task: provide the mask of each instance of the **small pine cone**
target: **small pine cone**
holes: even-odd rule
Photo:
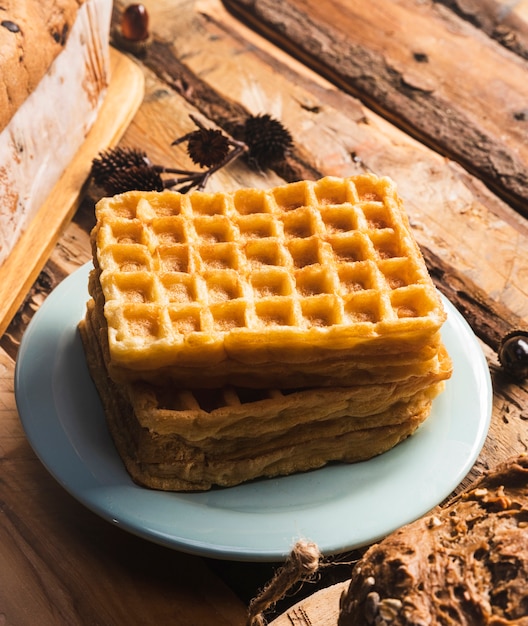
[[[150,161],[144,152],[131,148],[123,148],[119,147],[117,148],[108,150],[100,153],[98,158],[93,159],[92,163],[91,174],[95,184],[104,188],[108,178],[116,174],[121,170],[136,167],[144,167],[150,165]]]
[[[281,122],[273,118],[268,114],[248,117],[244,125],[244,140],[248,147],[248,159],[254,162],[261,168],[268,168],[281,161],[285,158],[287,150],[292,146],[293,140],[289,131],[285,128]]]
[[[188,138],[187,151],[193,162],[201,167],[212,167],[221,164],[226,157],[229,151],[229,140],[221,131],[213,129],[200,129],[191,133]]]
[[[114,195],[134,190],[143,191],[162,191],[165,187],[162,179],[159,173],[153,168],[144,164],[141,166],[134,166],[116,171],[104,180],[103,188],[108,195]]]

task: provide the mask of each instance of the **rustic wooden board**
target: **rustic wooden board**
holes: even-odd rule
[[[270,623],[270,626],[313,626],[337,626],[339,613],[339,600],[342,594],[346,589],[349,583],[348,580],[321,590],[296,604]]]
[[[357,96],[373,110],[401,126],[411,135],[463,165],[467,169],[486,180],[486,184],[514,204],[521,213],[528,216],[528,146],[525,140],[528,124],[525,105],[528,100],[527,62],[439,3],[416,0],[380,0],[368,3],[326,0],[225,0],[226,5],[258,30],[344,89]]]
[[[46,201],[21,237],[8,257],[0,268],[0,335],[4,332],[23,299],[45,263],[51,250],[57,241],[66,223],[70,220],[78,206],[89,174],[92,160],[100,151],[117,142],[132,119],[143,97],[143,75],[137,64],[117,51],[112,49],[111,54],[111,80],[108,92],[96,122],[87,137],[85,142],[59,180]]]

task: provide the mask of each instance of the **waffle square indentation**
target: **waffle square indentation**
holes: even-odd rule
[[[251,276],[251,284],[255,299],[263,298],[273,296],[290,296],[293,291],[292,281],[291,277],[287,272],[280,269],[271,269],[268,271],[255,271]]]
[[[165,299],[169,303],[181,303],[185,304],[196,300],[197,296],[196,281],[194,277],[181,273],[162,273],[159,278],[161,286],[163,290]]]
[[[160,246],[158,249],[158,254],[160,271],[165,272],[188,272],[190,268],[189,249],[187,245],[175,245],[171,246]]]

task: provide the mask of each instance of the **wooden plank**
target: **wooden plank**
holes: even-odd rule
[[[97,120],[80,149],[53,189],[49,196],[0,268],[0,335],[4,332],[31,285],[38,275],[60,235],[66,223],[70,220],[78,206],[89,174],[92,160],[101,150],[116,143],[130,122],[143,97],[143,74],[136,64],[113,49],[111,56],[111,65],[112,77],[106,98]]]
[[[337,626],[339,613],[339,601],[342,593],[344,593],[348,587],[349,581],[345,581],[319,591],[306,599],[299,602],[271,622],[269,626],[311,626],[315,625],[320,626]]]
[[[463,165],[516,207],[522,214],[527,215],[528,183],[528,147],[525,141],[527,120],[525,114],[528,91],[526,62],[450,11],[435,3],[412,0],[378,0],[373,3],[350,3],[345,0],[225,0],[226,5],[258,30],[343,88],[358,97],[375,111],[399,124],[411,135]]]

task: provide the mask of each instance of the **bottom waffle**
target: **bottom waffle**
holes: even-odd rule
[[[354,462],[369,459],[390,449],[413,433],[429,414],[433,398],[440,392],[451,371],[449,357],[441,352],[440,366],[428,375],[399,388],[394,386],[370,385],[345,388],[310,389],[288,392],[226,388],[213,393],[209,390],[188,392],[172,388],[158,388],[149,384],[117,384],[107,375],[104,317],[90,301],[85,319],[79,326],[90,372],[101,398],[109,429],[119,454],[134,482],[150,488],[179,491],[206,490],[214,486],[232,486],[252,479],[285,475],[317,468],[334,461]]]

